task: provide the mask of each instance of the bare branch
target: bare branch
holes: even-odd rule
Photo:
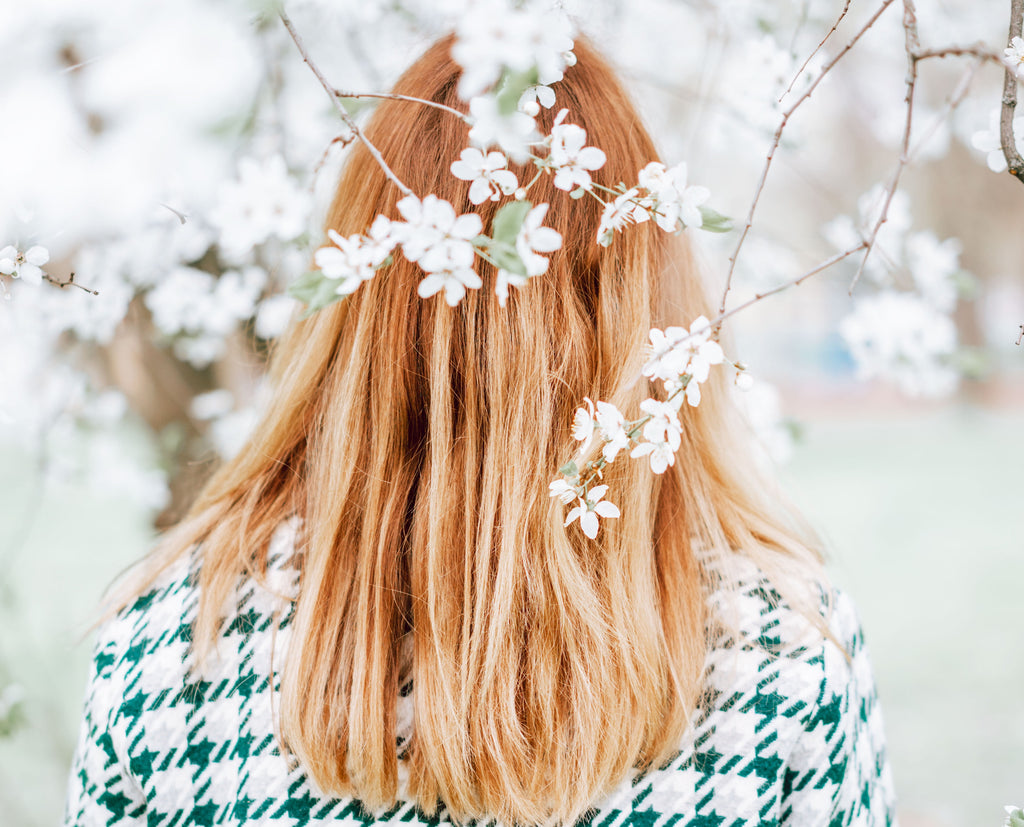
[[[820,73],[800,97],[783,112],[781,120],[776,130],[743,227],[735,248],[729,259],[729,267],[719,309],[720,316],[724,316],[726,304],[738,256],[752,225],[754,216],[776,151],[781,141],[781,137],[789,119],[801,104],[808,99],[823,79],[832,69],[853,47],[859,40],[876,22],[882,13],[891,5],[894,0],[882,0],[881,5],[845,46],[825,64]]]
[[[935,58],[941,59],[947,57],[972,56],[982,60],[994,62],[1004,67],[1004,65],[998,54],[990,49],[983,43],[977,43],[969,46],[953,45],[939,48],[925,49],[918,48],[914,53],[915,59],[919,61]]]
[[[1009,172],[1020,180],[1024,182],[1024,160],[1017,149],[1013,126],[1014,115],[1017,103],[1017,80],[1014,71],[1005,69],[1004,83],[1000,117],[1000,136],[1003,153]],[[1011,0],[1011,15],[1009,27],[1008,44],[1016,37],[1021,36],[1024,19],[1024,0]]]
[[[909,160],[909,148],[913,119],[914,98],[916,87],[918,64],[916,53],[920,47],[917,28],[916,11],[913,0],[903,0],[904,13],[903,18],[905,49],[908,63],[905,98],[906,112],[900,155],[885,191],[884,201],[877,219],[866,241],[865,251],[849,288],[851,295],[863,272],[868,259],[877,241],[878,234],[888,218],[888,212],[897,189],[902,172]]]
[[[287,14],[281,10],[280,18],[299,51],[304,61],[310,68],[331,99],[334,106],[343,121],[366,148],[387,177],[405,195],[414,195],[413,191],[399,179],[384,160],[376,146],[367,139],[354,120],[341,102],[335,90],[328,82],[318,67],[312,60],[307,51],[302,40]]]
[[[835,22],[813,51],[808,56],[795,74],[786,90],[779,99],[780,102],[786,95],[790,93],[800,76],[815,56],[824,46],[829,39],[836,31],[841,22],[845,17],[851,4],[851,0],[845,0],[844,6]]]
[[[758,293],[752,298],[740,304],[726,312],[722,312],[710,323],[712,327],[719,327],[723,321],[737,313],[768,297],[800,285],[802,282],[844,260],[867,247],[867,241],[865,240],[857,245],[830,257],[809,270],[790,280],[762,293]]]
[[[43,274],[43,279],[48,282],[60,288],[71,287],[75,287],[94,296],[99,295],[99,291],[91,289],[74,281],[76,273],[72,272],[66,281],[61,281],[46,273]]]
[[[469,117],[455,108],[426,99],[393,93],[372,93],[368,92],[358,93],[334,89],[333,94],[339,98],[361,99],[366,98],[396,100],[416,103],[441,110],[453,115],[468,124],[472,123]]]

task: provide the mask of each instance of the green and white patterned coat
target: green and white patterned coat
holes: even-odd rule
[[[97,826],[203,827],[207,825],[361,826],[373,824],[442,825],[449,821],[443,808],[431,818],[404,802],[383,813],[367,813],[355,799],[324,797],[302,771],[279,754],[274,725],[278,686],[272,678],[271,654],[278,665],[289,634],[288,603],[252,583],[238,595],[236,610],[219,641],[216,658],[198,675],[190,666],[190,624],[197,606],[197,591],[189,561],[183,560],[154,587],[99,630],[81,730],[70,777],[64,825]],[[625,781],[584,820],[585,827],[736,827],[740,825],[893,825],[894,798],[874,680],[854,608],[847,597],[837,593],[828,625],[849,656],[848,660],[835,644],[808,633],[807,621],[786,609],[754,568],[735,587],[716,590],[709,599],[712,617],[730,617],[732,633],[719,632],[706,660],[706,696],[676,758],[665,767]],[[274,593],[294,591],[298,573],[291,567],[294,525],[286,525],[271,542],[269,580]],[[412,731],[410,684],[399,699],[399,754]]]

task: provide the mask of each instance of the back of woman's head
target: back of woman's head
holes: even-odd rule
[[[687,322],[707,310],[685,240],[665,235],[651,222],[631,227],[606,248],[595,243],[602,205],[591,197],[573,199],[542,174],[528,193],[534,203],[550,203],[545,222],[563,236],[546,273],[513,290],[504,307],[494,297],[494,267],[477,261],[484,288],[470,291],[457,306],[416,296],[423,271],[398,255],[348,298],[297,322],[275,352],[273,403],[247,449],[214,477],[173,539],[177,552],[203,539],[196,643],[202,650],[216,637],[222,604],[241,575],[261,576],[270,532],[291,514],[301,514],[301,582],[282,679],[281,732],[288,747],[324,791],[356,795],[373,808],[399,794],[395,706],[402,675],[413,678],[414,722],[405,793],[429,812],[441,801],[455,818],[495,816],[509,823],[572,821],[631,770],[671,756],[697,703],[706,644],[703,584],[693,548],[766,548],[779,559],[813,558],[752,496],[731,453],[722,384],[712,378],[700,407],[683,414],[683,444],[669,473],[656,477],[647,463],[622,458],[603,472],[622,517],[604,521],[596,540],[563,525],[563,506],[548,496],[548,484],[579,448],[569,428],[583,397],[606,400],[629,412],[654,391],[640,375],[650,326]],[[467,144],[467,125],[451,113],[411,102],[384,100],[364,130],[396,175],[421,197],[432,192],[463,212],[478,211],[486,228],[498,204],[473,207],[450,166]],[[614,188],[657,157],[651,140],[610,68],[584,40],[576,42],[577,62],[556,86],[557,105],[537,118],[544,134],[561,106],[607,156],[607,164],[591,174],[597,184]],[[362,145],[352,145],[326,224],[343,235],[366,231],[376,214],[397,218],[398,191]],[[432,46],[399,80],[394,92],[460,108],[458,74],[447,38]],[[533,177],[533,168],[514,167],[522,183]]]

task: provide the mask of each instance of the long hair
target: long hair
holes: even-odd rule
[[[669,237],[650,222],[628,228],[608,249],[594,243],[602,206],[591,198],[572,199],[542,175],[528,197],[551,205],[546,220],[565,240],[545,273],[497,304],[492,266],[479,264],[484,286],[455,306],[415,295],[422,271],[399,256],[346,299],[295,323],[273,353],[274,399],[245,450],[215,473],[148,572],[200,545],[200,601],[193,639],[200,654],[209,652],[218,634],[222,607],[241,578],[264,576],[269,537],[282,520],[301,516],[301,583],[281,675],[280,730],[283,741],[323,792],[358,796],[370,809],[392,803],[399,792],[395,705],[403,669],[412,677],[414,718],[405,795],[430,814],[442,803],[453,818],[495,817],[508,824],[571,823],[635,769],[664,762],[677,750],[699,699],[707,643],[705,586],[696,546],[726,558],[741,551],[777,573],[811,568],[818,557],[762,499],[747,454],[738,448],[722,379],[711,379],[699,408],[683,411],[683,440],[674,465],[662,476],[624,455],[603,472],[622,517],[603,521],[597,540],[563,527],[564,506],[548,496],[548,484],[579,449],[570,432],[574,410],[586,396],[634,413],[653,388],[640,377],[650,327],[686,323],[709,310],[685,239]],[[467,125],[448,113],[406,101],[384,100],[364,130],[398,176],[419,194],[437,193],[461,213],[476,209],[487,226],[496,206],[473,207],[449,167],[467,144]],[[576,42],[577,63],[555,87],[558,101],[609,159],[592,177],[605,187],[635,180],[638,169],[658,157],[651,139],[611,69],[585,41]],[[396,218],[397,190],[361,145],[352,147],[325,223],[343,235],[365,231],[378,213]],[[402,76],[394,91],[460,108],[450,37],[435,44]],[[540,115],[539,127],[550,130],[553,113]]]

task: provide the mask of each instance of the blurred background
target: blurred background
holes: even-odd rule
[[[49,277],[99,292],[0,276],[0,817],[2,827],[33,827],[58,821],[82,702],[90,651],[89,624],[103,588],[173,520],[217,461],[240,449],[268,391],[262,380],[266,351],[296,309],[285,291],[323,240],[317,230],[350,137],[268,5],[246,0],[152,0],[146,3],[0,0],[0,254],[42,261]],[[902,827],[1001,824],[1003,805],[1024,802],[1024,345],[1017,344],[1024,318],[1024,185],[1001,171],[995,129],[1003,71],[962,57],[922,63],[908,166],[864,275],[851,295],[854,259],[730,318],[728,355],[747,364],[755,385],[738,395],[787,494],[798,503],[826,542],[834,578],[859,604],[885,711]],[[581,30],[611,57],[655,133],[666,163],[688,162],[689,181],[712,189],[711,206],[743,223],[779,118],[882,3],[856,3],[820,52],[814,51],[844,9],[841,0],[581,0],[567,3]],[[750,234],[739,256],[730,307],[810,269],[870,228],[901,149],[906,71],[900,3],[895,2],[815,90],[787,125]],[[313,55],[337,89],[384,91],[415,54],[456,21],[466,0],[303,0],[286,6]],[[983,42],[998,53],[1004,47],[1010,4],[946,0],[919,9],[920,34],[926,47]],[[738,235],[694,236],[714,296],[719,294]],[[372,105],[349,99],[350,108],[364,118]]]

